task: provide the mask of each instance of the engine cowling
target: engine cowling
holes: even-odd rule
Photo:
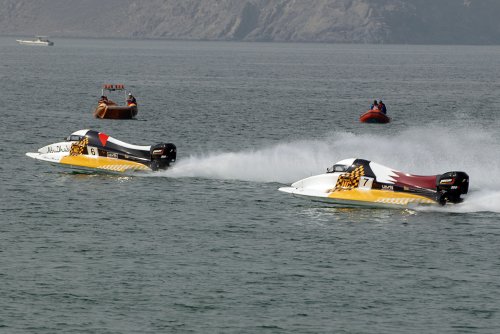
[[[437,193],[437,199],[440,204],[444,205],[449,202],[452,203],[459,203],[463,201],[460,195],[467,194],[469,186],[469,176],[464,172],[457,171],[453,171],[442,174],[438,177],[436,181]]]
[[[171,143],[162,143],[151,146],[150,152],[151,156],[151,163],[150,168],[155,171],[168,168],[171,164],[175,162],[176,158],[176,146]]]

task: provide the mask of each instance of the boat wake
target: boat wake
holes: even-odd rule
[[[277,144],[263,149],[234,152],[215,152],[206,155],[192,156],[180,159],[173,168],[154,175],[176,178],[192,177],[259,182],[274,182],[288,185],[298,179],[324,172],[336,161],[347,158],[362,158],[382,163],[399,170],[404,170],[417,175],[427,175],[438,174],[451,170],[461,170],[467,172],[470,178],[470,189],[465,202],[459,205],[445,208],[433,208],[424,210],[443,210],[463,212],[477,212],[481,211],[500,212],[500,156],[494,152],[500,152],[500,141],[495,133],[489,133],[481,129],[470,129],[466,131],[448,130],[441,128],[428,127],[408,129],[396,134],[356,134],[345,132],[337,132],[326,135],[324,139],[312,140],[302,140]]]

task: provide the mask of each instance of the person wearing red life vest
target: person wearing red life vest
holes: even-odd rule
[[[128,93],[127,104],[128,106],[133,105],[137,105],[137,103],[135,97],[130,93]]]

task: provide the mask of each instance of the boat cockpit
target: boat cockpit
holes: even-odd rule
[[[81,135],[75,135],[73,134],[69,136],[64,139],[69,142],[70,141],[80,141],[84,139],[86,137]]]
[[[327,173],[345,172],[348,170],[349,166],[341,164],[336,164],[329,168],[327,168]]]

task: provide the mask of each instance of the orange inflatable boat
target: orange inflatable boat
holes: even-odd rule
[[[364,123],[389,123],[390,121],[390,117],[383,113],[379,110],[375,109],[373,109],[366,112],[360,116],[360,121]]]

